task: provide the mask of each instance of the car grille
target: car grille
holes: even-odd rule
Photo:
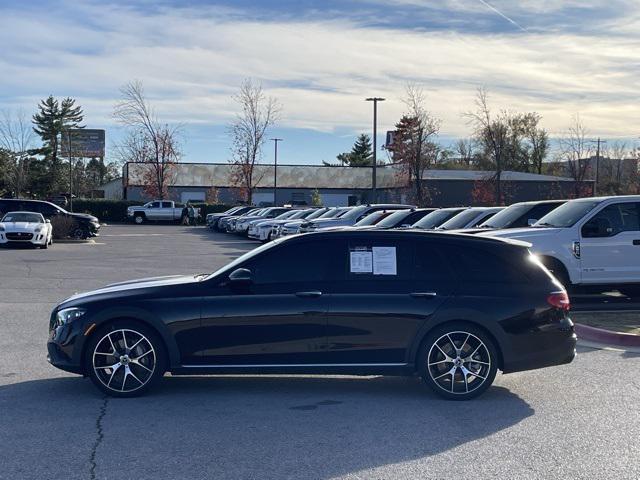
[[[20,232],[7,232],[6,235],[7,240],[30,240],[34,237],[32,233]]]

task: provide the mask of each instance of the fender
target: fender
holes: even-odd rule
[[[160,336],[163,341],[166,348],[169,359],[169,368],[176,366],[180,364],[180,356],[177,344],[164,323],[149,311],[140,308],[132,307],[114,307],[101,310],[86,320],[85,325],[96,323],[96,328],[94,331],[98,329],[106,323],[118,319],[132,319],[151,326]],[[79,364],[81,364],[86,342],[89,337],[79,336],[76,341],[80,342],[80,348],[74,348],[74,354],[73,361]]]

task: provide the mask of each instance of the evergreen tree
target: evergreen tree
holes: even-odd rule
[[[44,156],[48,176],[46,188],[47,193],[53,193],[64,185],[64,176],[62,170],[62,160],[58,158],[59,150],[59,141],[65,141],[61,138],[69,129],[82,128],[83,114],[81,106],[75,106],[75,100],[71,98],[64,98],[61,102],[50,95],[46,100],[42,100],[38,106],[38,111],[32,118],[34,132],[42,138],[43,146],[38,152]]]
[[[350,152],[345,152],[337,155],[337,160],[344,166],[367,166],[372,165],[372,145],[370,137],[366,134],[360,134],[357,138]]]

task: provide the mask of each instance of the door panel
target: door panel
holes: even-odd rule
[[[640,239],[639,207],[637,203],[628,202],[608,205],[590,218],[581,229],[580,256],[583,283],[601,283],[640,282],[640,242],[633,243]]]
[[[454,282],[447,274],[423,275],[423,266],[435,272],[442,271],[444,261],[439,253],[430,252],[426,243],[401,240],[370,241],[364,238],[359,242],[345,243],[342,256],[344,267],[345,281],[336,284],[334,293],[330,296],[327,331],[329,356],[329,363],[406,363],[411,361],[406,357],[416,335],[422,326],[452,293]],[[352,274],[348,255],[354,251],[366,251],[377,246],[390,246],[396,248],[396,275],[377,275],[364,273]],[[419,246],[425,246],[424,252]]]

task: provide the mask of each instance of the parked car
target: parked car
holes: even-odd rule
[[[29,212],[21,212],[19,211],[6,213],[0,220],[0,245],[17,244],[30,244],[45,249],[52,244],[52,227],[49,219],[45,220],[41,213]]]
[[[229,232],[234,230],[231,227],[232,223],[239,218],[257,214],[258,213],[263,211],[263,208],[252,207],[243,213],[230,215],[221,218],[218,222],[218,231]]]
[[[636,294],[640,286],[640,196],[615,196],[611,197],[587,198],[568,201],[543,217],[530,228],[489,231],[478,235],[486,236],[517,239],[531,243],[531,249],[568,289],[583,286],[615,286],[625,293]]]
[[[253,238],[265,242],[273,240],[274,229],[286,223],[298,220],[303,220],[322,209],[314,208],[308,208],[303,210],[292,210],[270,220],[261,221],[250,227],[248,234],[249,238]]]
[[[290,208],[284,207],[269,207],[262,210],[261,212],[251,216],[246,216],[238,217],[235,222],[232,222],[233,226],[233,232],[244,235],[247,234],[250,223],[255,220],[264,220],[274,218],[281,214],[290,210]]]
[[[174,375],[219,374],[274,374],[419,375],[439,395],[451,399],[471,399],[490,387],[498,369],[506,373],[568,363],[574,358],[576,339],[568,313],[569,301],[565,290],[539,262],[532,261],[525,243],[465,235],[431,233],[414,230],[347,230],[289,237],[258,247],[210,275],[162,277],[121,283],[67,298],[53,309],[49,323],[48,360],[59,369],[88,376],[104,394],[120,397],[138,396],[156,383],[167,370]]]
[[[127,208],[127,215],[128,219],[139,225],[149,221],[181,221],[183,217],[184,205],[175,203],[174,201],[159,200],[155,200],[140,206],[132,206]],[[196,208],[196,218],[199,217],[199,209]]]
[[[22,199],[0,199],[0,217],[11,211],[25,211],[38,213],[42,214],[45,219],[52,220],[55,218],[66,218],[71,220],[70,234],[72,238],[81,239],[98,236],[100,228],[99,220],[94,216],[87,214],[69,212],[54,204],[46,201]]]
[[[375,228],[380,229],[403,228],[410,228],[415,223],[430,213],[437,210],[437,208],[415,208],[409,210],[405,209],[396,211],[379,222],[375,224]]]
[[[534,224],[545,215],[566,202],[566,200],[548,200],[542,201],[521,202],[510,205],[503,210],[497,213],[477,227],[464,229],[464,233],[471,234],[479,233],[484,231],[502,229],[520,228],[530,226]]]
[[[292,219],[285,223],[284,224],[276,225],[272,228],[272,233],[271,238],[276,239],[282,236],[286,236],[298,233],[300,225],[316,218],[329,218],[337,215],[340,213],[346,213],[349,207],[323,207],[318,209],[306,217],[301,219]]]
[[[423,218],[412,225],[413,228],[417,228],[427,230],[435,229],[442,224],[468,208],[469,207],[454,207],[452,208],[442,208],[432,212],[423,217]]]
[[[267,220],[263,219],[259,219],[249,222],[249,226],[247,230],[247,235],[249,238],[256,239],[260,240],[258,226],[264,223],[270,223],[282,220],[286,220],[290,218],[295,214],[301,212],[296,209],[290,209],[272,218]],[[270,234],[272,225],[270,224],[268,229],[264,230]]]
[[[369,214],[356,223],[352,226],[348,226],[326,227],[321,229],[321,231],[331,231],[345,229],[373,229],[381,221],[385,218],[397,211],[398,210],[378,210]]]
[[[411,209],[416,207],[411,205],[389,204],[373,204],[371,205],[362,205],[354,207],[344,214],[338,217],[322,219],[315,219],[312,221],[304,223],[300,226],[300,233],[312,232],[324,228],[329,227],[352,226],[368,215],[376,211],[393,209],[394,210]]]
[[[244,213],[255,208],[256,207],[250,206],[236,206],[224,212],[207,214],[206,219],[206,224],[209,228],[214,230],[218,230],[220,220],[226,217],[232,216],[236,216]]]
[[[437,227],[438,230],[455,230],[460,229],[473,228],[493,217],[497,213],[503,210],[506,207],[470,207],[456,215]]]

